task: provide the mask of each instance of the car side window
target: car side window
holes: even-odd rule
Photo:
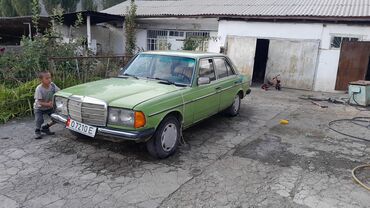
[[[199,63],[199,77],[209,77],[211,81],[216,80],[216,78],[214,68],[213,60],[211,59],[201,59]]]
[[[236,74],[235,73],[233,69],[229,63],[229,61],[228,63],[225,59],[225,64],[228,72],[228,76]]]
[[[214,58],[214,62],[217,73],[218,80],[219,79],[229,76],[227,75],[229,75],[228,71],[231,70],[227,68],[226,64],[227,64],[224,58]]]

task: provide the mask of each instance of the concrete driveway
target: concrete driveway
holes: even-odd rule
[[[127,142],[119,143],[97,140],[77,140],[61,127],[54,128],[57,135],[40,140],[33,140],[33,123],[31,119],[16,120],[0,127],[0,207],[187,207],[368,207],[370,203],[370,192],[354,183],[351,177],[351,168],[370,162],[370,142],[352,139],[329,130],[327,125],[331,120],[361,116],[370,116],[369,111],[362,111],[350,106],[330,104],[327,110],[314,105],[309,101],[298,99],[300,95],[307,94],[322,95],[318,93],[290,90],[265,92],[255,87],[250,97],[243,101],[240,116],[232,119],[217,115],[186,131],[184,135],[188,145],[181,148],[177,154],[167,160],[152,160],[145,151],[145,146]],[[362,137],[369,137],[370,130],[346,123],[338,123],[335,128]],[[280,119],[287,119],[291,122],[287,125],[279,125]],[[361,174],[369,181],[370,171]]]

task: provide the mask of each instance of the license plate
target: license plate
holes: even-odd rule
[[[66,124],[66,128],[71,130],[82,134],[91,137],[95,137],[96,132],[97,128],[86,124],[84,124],[80,122],[70,119],[68,119]]]

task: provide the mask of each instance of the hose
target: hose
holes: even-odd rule
[[[355,167],[352,171],[352,177],[356,182],[369,191],[370,191],[370,187],[365,184],[357,178],[356,173],[355,175],[357,169],[363,168],[370,167],[370,164],[365,164],[367,165],[362,165]]]
[[[370,142],[370,139],[363,138],[355,136],[350,134],[344,133],[332,127],[333,125],[334,124],[340,122],[350,122],[354,124],[370,130],[370,117],[355,117],[351,119],[339,119],[331,121],[330,121],[328,125],[330,130],[331,130],[345,136],[360,140]],[[363,123],[367,123],[368,124],[363,124]]]

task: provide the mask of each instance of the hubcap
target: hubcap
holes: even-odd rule
[[[234,100],[233,107],[233,109],[235,113],[238,112],[240,105],[240,99],[238,95],[237,95]]]
[[[176,125],[172,123],[170,123],[166,125],[162,133],[161,138],[161,143],[163,150],[167,152],[172,150],[176,143],[178,134],[177,131]]]

